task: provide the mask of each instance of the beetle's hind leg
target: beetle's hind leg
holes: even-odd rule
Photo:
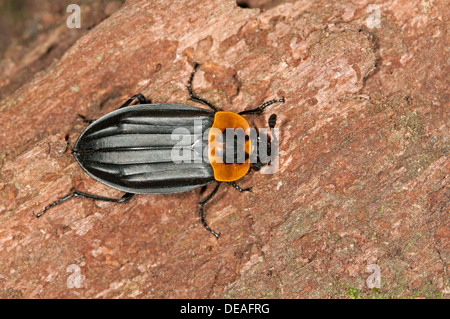
[[[215,112],[217,112],[218,111],[216,107],[206,100],[194,94],[192,88],[192,84],[194,76],[199,65],[198,63],[194,63],[194,68],[192,72],[189,80],[187,86],[188,91],[190,96],[190,100],[203,104],[209,107]]]
[[[136,98],[138,100],[139,104],[147,104],[148,102],[146,98],[140,93],[138,93],[129,98],[126,102],[119,107],[119,109],[122,108],[129,106]]]
[[[77,114],[77,116],[81,118],[84,123],[90,124],[96,120],[97,119],[90,119],[85,116],[81,114]]]
[[[117,199],[118,198],[100,197],[102,196],[93,195],[81,192],[76,190],[72,190],[72,192],[58,200],[49,205],[44,208],[44,210],[37,214],[35,214],[35,217],[39,217],[43,215],[47,210],[64,202],[73,197],[78,197],[85,198],[93,200],[97,200],[104,201],[121,203],[125,202],[131,199],[135,194],[133,193],[125,193],[122,197]]]
[[[131,97],[124,103],[119,107],[119,109],[122,108],[129,106],[136,98],[138,100],[139,104],[146,104],[150,102],[140,93],[136,94]],[[89,119],[85,116],[80,114],[77,114],[85,123],[90,124],[95,121],[97,120],[95,119]]]
[[[200,207],[199,216],[200,214],[201,221],[204,227],[212,234],[218,239],[220,235],[211,229],[207,223],[205,219],[204,207],[207,202],[216,194],[220,186],[220,182],[218,182],[214,190],[206,197],[199,203]]]

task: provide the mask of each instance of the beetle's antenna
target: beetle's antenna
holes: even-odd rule
[[[125,193],[122,197],[118,199],[114,198],[104,197],[93,195],[81,192],[76,190],[72,190],[72,192],[58,200],[49,205],[44,208],[44,210],[37,214],[34,214],[35,217],[41,217],[47,210],[64,202],[73,197],[78,197],[85,198],[93,200],[96,200],[112,202],[116,202],[120,203],[125,202],[132,198],[135,194],[131,193]]]
[[[214,190],[206,197],[199,203],[200,207],[200,211],[199,213],[201,220],[202,223],[206,229],[218,239],[220,235],[211,229],[208,225],[205,219],[204,208],[205,204],[216,194],[221,184],[220,182],[217,182],[217,184]]]

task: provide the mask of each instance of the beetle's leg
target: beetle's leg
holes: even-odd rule
[[[189,80],[187,86],[188,91],[190,96],[190,100],[206,105],[211,108],[214,112],[217,112],[218,111],[216,107],[206,100],[194,94],[192,88],[192,84],[194,76],[199,65],[199,64],[195,62],[194,64],[194,68],[192,72]]]
[[[43,211],[37,214],[35,214],[35,217],[39,217],[41,216],[49,209],[64,202],[73,197],[80,197],[95,200],[105,201],[112,202],[116,202],[120,203],[125,202],[131,199],[135,194],[133,193],[125,193],[122,197],[117,199],[115,198],[111,198],[98,196],[85,193],[75,190],[72,191],[72,192],[58,200],[49,205],[45,207]]]
[[[79,116],[82,120],[85,123],[90,124],[96,120],[94,119],[88,119],[86,116],[79,114],[76,115]]]
[[[140,104],[144,104],[149,103],[144,96],[140,93],[138,93],[130,98],[123,104],[118,109],[129,106],[132,103],[134,99],[138,99],[139,103]],[[85,123],[90,124],[95,121],[97,120],[95,119],[89,119],[85,116],[80,114],[77,114]]]
[[[242,111],[238,113],[239,115],[248,114],[261,114],[266,107],[272,104],[280,102],[285,102],[285,99],[283,98],[280,99],[268,101],[264,103],[259,107],[254,109]]]
[[[199,216],[200,214],[201,221],[205,228],[218,239],[219,238],[219,234],[212,230],[208,225],[205,219],[204,208],[205,204],[216,194],[220,186],[220,182],[217,182],[217,184],[214,190],[206,197],[199,203],[200,207]]]
[[[233,181],[234,182],[229,182],[230,186],[231,185],[240,192],[251,191],[251,188],[247,188],[243,189],[238,185],[237,184],[237,183]]]
[[[118,108],[123,108],[128,106],[136,99],[138,99],[139,104],[144,104],[148,103],[145,97],[140,93],[137,93],[139,94],[134,95],[127,100],[124,104],[123,104]]]

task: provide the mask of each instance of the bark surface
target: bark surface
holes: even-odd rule
[[[81,7],[82,29],[67,29],[64,5],[58,18],[25,42],[9,42],[0,61],[0,297],[51,298],[265,298],[322,298],[448,297],[449,219],[449,114],[447,7],[445,1],[241,1],[221,0],[199,1],[154,1],[87,1]],[[78,115],[95,119],[113,110],[138,91],[154,102],[196,104],[188,100],[187,83],[194,61],[201,64],[194,82],[196,93],[224,110],[236,112],[257,107],[267,100],[284,97],[287,103],[271,105],[262,116],[247,116],[256,127],[266,127],[269,114],[277,113],[280,132],[280,169],[273,175],[252,173],[239,182],[241,187],[252,187],[252,192],[238,193],[232,186],[224,187],[206,207],[209,225],[222,234],[218,241],[204,229],[197,215],[198,203],[212,188],[171,195],[137,196],[125,204],[73,199],[54,208],[37,220],[32,215],[73,188],[102,196],[119,197],[123,194],[89,178],[71,156],[70,149],[86,125]],[[376,270],[380,271],[381,287],[374,291],[371,286]]]

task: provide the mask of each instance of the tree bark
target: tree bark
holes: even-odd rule
[[[82,30],[67,29],[65,19],[31,45],[22,47],[25,53],[15,59],[6,56],[0,63],[3,78],[16,83],[14,89],[4,89],[0,109],[0,192],[0,296],[34,298],[231,298],[297,298],[448,297],[449,175],[448,58],[446,54],[446,1],[296,1],[265,1],[242,5],[230,0],[182,1],[128,1],[104,21],[91,19],[92,26],[83,25],[83,18],[89,14],[89,6],[81,7]],[[46,205],[68,193],[71,188],[104,196],[120,197],[122,193],[102,185],[86,175],[71,156],[70,149],[86,125],[77,114],[93,120],[113,110],[139,91],[153,102],[179,103],[202,107],[189,99],[186,85],[195,61],[201,64],[193,85],[197,93],[223,110],[236,112],[257,107],[265,101],[285,97],[286,102],[269,106],[262,116],[247,116],[252,125],[266,127],[269,114],[277,113],[280,132],[280,169],[274,174],[252,173],[239,182],[241,187],[252,187],[252,192],[239,193],[232,187],[225,187],[205,206],[210,227],[222,233],[218,241],[204,229],[197,214],[199,200],[208,194],[199,189],[180,194],[137,196],[125,204],[72,199],[52,209],[39,219],[32,217]],[[53,61],[24,74],[32,61],[44,61],[57,43],[69,43]],[[381,288],[373,291],[367,282],[370,264],[380,267]],[[13,43],[8,52],[19,52]]]

